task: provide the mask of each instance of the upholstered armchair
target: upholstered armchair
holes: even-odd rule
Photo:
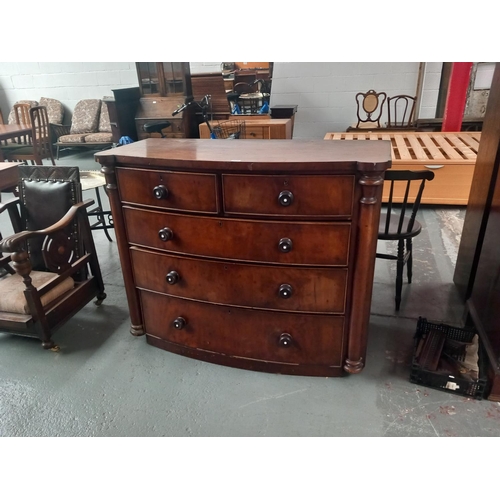
[[[104,148],[113,144],[110,121],[107,106],[101,99],[85,99],[78,102],[74,109],[70,126],[54,126],[55,134],[56,157],[59,159],[59,152],[61,147],[67,148],[74,147],[100,147]]]
[[[58,350],[52,338],[53,332],[96,297],[98,306],[106,296],[98,260],[87,215],[87,207],[93,204],[93,200],[81,201],[81,190],[78,167],[19,166],[20,185],[20,196],[0,205],[0,214],[8,211],[14,232],[0,241],[0,302],[0,331],[40,339],[44,348]]]

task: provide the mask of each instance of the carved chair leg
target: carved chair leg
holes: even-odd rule
[[[401,299],[401,295],[403,279],[404,255],[404,240],[398,240],[397,267],[396,288],[395,303],[396,307],[396,311],[399,311]]]
[[[406,240],[406,248],[408,253],[407,266],[407,273],[408,283],[412,283],[412,239],[410,238]]]

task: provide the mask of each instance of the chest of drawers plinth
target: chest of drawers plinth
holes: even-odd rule
[[[230,366],[278,373],[317,376],[338,376],[361,371],[366,361],[366,347],[383,179],[384,172],[391,164],[389,143],[283,140],[246,140],[149,139],[95,155],[106,177],[131,319],[131,333],[146,336],[148,343],[175,353]]]

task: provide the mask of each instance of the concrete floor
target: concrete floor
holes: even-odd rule
[[[38,341],[0,333],[0,436],[281,436],[362,437],[395,436],[500,436],[500,404],[485,400],[479,401],[412,384],[409,378],[414,333],[418,316],[459,326],[464,309],[451,281],[465,209],[447,208],[423,208],[420,216],[425,228],[414,244],[414,282],[410,285],[404,283],[403,300],[399,314],[395,314],[393,301],[395,264],[377,259],[366,367],[362,373],[341,378],[322,378],[276,375],[224,367],[183,357],[149,346],[143,337],[130,336],[126,300],[115,240],[109,243],[101,230],[94,235],[108,296],[100,308],[91,303],[56,333],[54,338],[61,347],[60,353],[42,350]],[[92,151],[79,154],[62,154],[59,165],[77,165],[83,169],[95,169],[100,167],[93,160]],[[0,231],[8,235],[8,225],[1,219]]]

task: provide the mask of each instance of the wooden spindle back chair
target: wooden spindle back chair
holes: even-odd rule
[[[389,194],[385,212],[381,213],[378,236],[378,240],[393,241],[398,241],[397,255],[379,252],[375,253],[377,258],[397,260],[397,270],[395,299],[396,311],[400,309],[403,273],[403,267],[407,266],[408,283],[412,282],[412,239],[421,232],[422,226],[416,218],[420,205],[426,181],[431,181],[434,177],[434,172],[428,170],[418,171],[409,171],[387,170],[385,174],[385,183],[390,183]],[[396,182],[405,183],[404,194],[401,204],[393,202]],[[418,186],[416,194],[410,195],[416,191],[411,188],[412,182]]]

